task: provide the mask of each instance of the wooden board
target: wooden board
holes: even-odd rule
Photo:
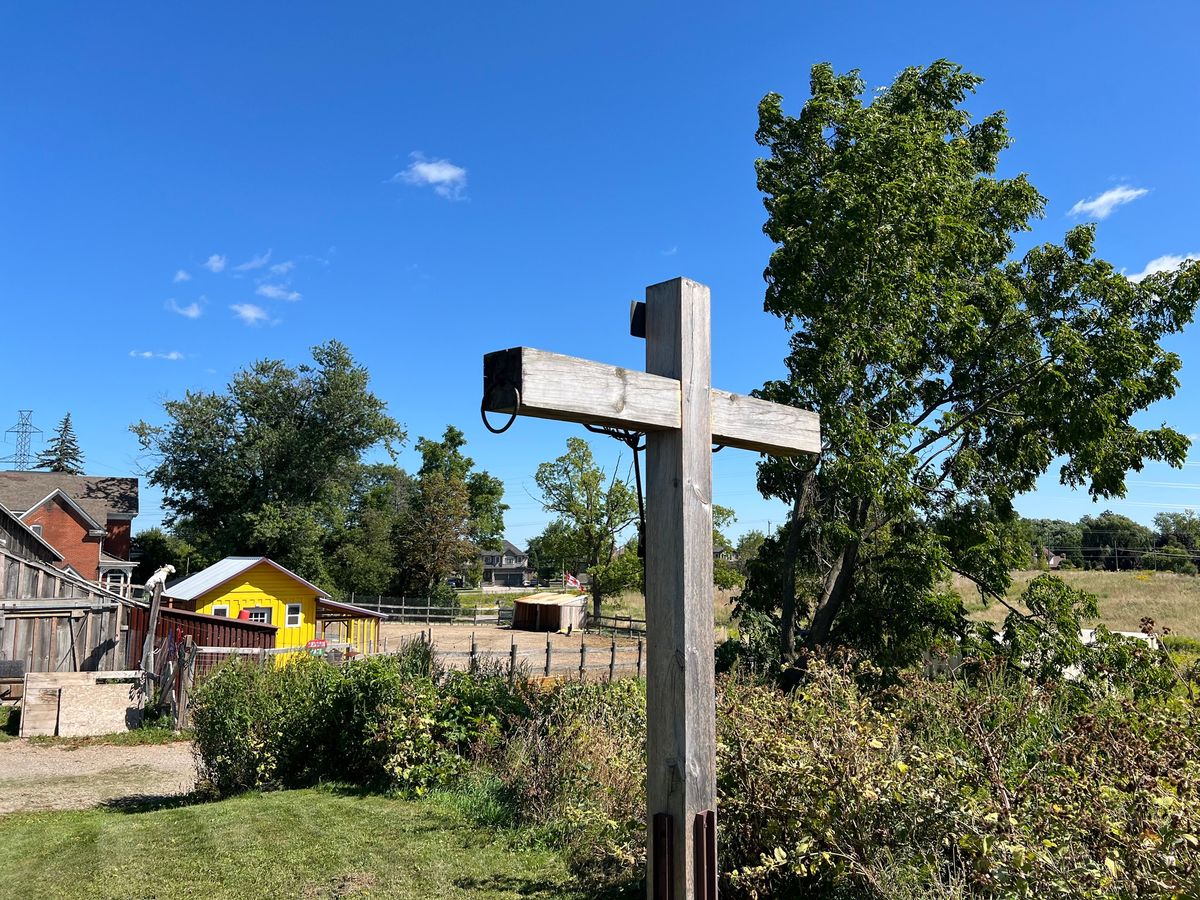
[[[142,713],[142,694],[136,685],[125,683],[107,683],[64,687],[59,691],[58,735],[64,737],[91,736],[124,732],[140,724]]]
[[[519,347],[484,355],[484,408],[489,411],[512,414],[516,403],[516,391],[520,392],[520,415],[588,424],[606,425],[642,431],[680,428],[680,384],[676,379],[524,347]]]
[[[712,405],[711,409],[712,439],[716,444],[780,456],[821,452],[820,416],[810,411],[774,403],[756,398],[714,389],[711,391]]]
[[[31,689],[27,680],[22,703],[19,737],[24,738],[36,736],[54,736],[57,730],[59,702],[59,688],[45,688]]]

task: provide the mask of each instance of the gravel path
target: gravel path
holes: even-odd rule
[[[190,742],[137,746],[100,745],[69,749],[31,744],[25,740],[0,743],[0,814],[23,811],[87,808],[111,801],[169,796],[189,792],[195,785],[195,767]]]

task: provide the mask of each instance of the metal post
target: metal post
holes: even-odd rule
[[[587,647],[585,641],[585,637],[581,634],[580,655],[580,663],[579,672],[581,680],[585,678],[586,672],[586,665]]]
[[[616,649],[615,634],[611,637],[610,651],[609,674],[609,681],[612,682],[615,676],[616,654]]]
[[[637,676],[640,680],[642,676],[643,644],[643,639],[639,637],[637,645],[637,661],[636,666]]]
[[[469,669],[472,671],[476,670],[477,666],[477,646],[475,634],[476,633],[472,632],[470,641],[469,664]]]
[[[549,677],[551,673],[552,663],[552,643],[550,633],[547,631],[546,639],[545,662],[545,667],[544,671],[545,677]]]
[[[508,675],[510,683],[514,680],[517,654],[517,649],[515,643],[515,636],[514,636],[510,647],[509,662],[509,671]]]

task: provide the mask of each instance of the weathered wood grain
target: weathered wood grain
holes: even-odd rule
[[[127,683],[106,683],[64,686],[59,690],[58,735],[64,737],[91,736],[124,732],[140,723],[142,713],[140,692],[135,686]]]
[[[648,287],[646,294],[647,371],[681,382],[681,428],[647,435],[647,488],[646,569],[648,767],[647,772],[647,828],[651,836],[650,861],[655,859],[653,820],[658,813],[671,815],[672,893],[677,899],[694,897],[695,871],[693,818],[716,807],[716,750],[712,623],[713,608],[710,316],[709,289],[685,278]],[[655,867],[649,866],[648,897],[655,896]]]
[[[27,675],[25,683],[20,722],[20,737],[24,738],[36,736],[52,736],[56,734],[57,728],[59,701],[59,688],[31,688]]]
[[[781,456],[821,452],[819,416],[812,412],[714,388],[711,392],[712,400],[712,437],[716,444]]]
[[[520,415],[586,424],[607,425],[641,431],[679,428],[680,419],[680,385],[676,379],[525,347],[519,347],[484,355],[484,408],[491,412],[512,414],[516,401],[514,388],[520,392]]]

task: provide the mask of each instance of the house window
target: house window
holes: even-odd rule
[[[267,624],[271,624],[272,616],[272,610],[268,607],[255,607],[247,609],[249,621]]]
[[[220,617],[228,617],[229,613],[229,609],[228,605],[212,606],[212,615]]]
[[[32,524],[30,527],[34,534],[38,536],[39,538],[43,536],[43,524]]]
[[[296,603],[287,604],[286,609],[285,627],[298,627],[301,623],[301,604]]]

